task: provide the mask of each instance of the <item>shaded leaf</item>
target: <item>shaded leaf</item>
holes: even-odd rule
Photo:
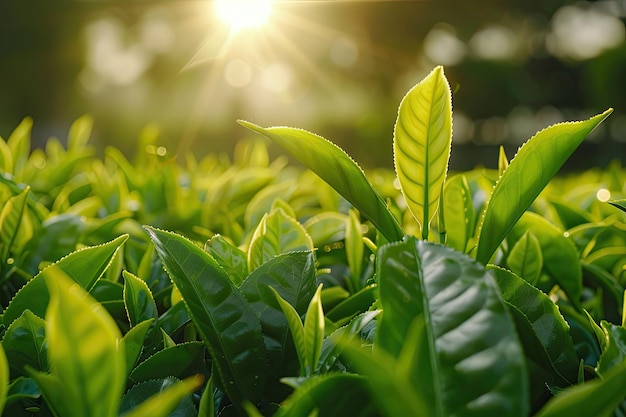
[[[150,290],[148,286],[144,281],[127,271],[123,271],[124,283],[124,302],[130,324],[134,326],[146,320],[152,319],[156,319],[158,315],[157,307]]]
[[[198,374],[203,372],[205,348],[204,343],[200,342],[187,342],[163,349],[151,356],[147,359],[136,366],[129,375],[129,379],[134,383],[143,382],[154,379],[162,379],[171,376],[182,379]]]
[[[533,285],[538,281],[542,271],[543,265],[543,258],[539,241],[531,231],[526,231],[519,240],[516,241],[511,250],[507,259],[507,264],[512,271]]]
[[[31,312],[30,310],[25,310],[23,314],[10,324],[2,338],[2,344],[11,368],[12,379],[19,375],[28,375],[25,371],[25,365],[37,371],[48,372],[47,345],[45,331],[45,321]]]
[[[124,397],[122,401],[123,406],[122,411],[131,408],[130,411],[123,413],[121,417],[186,417],[195,414],[195,408],[189,397],[201,384],[203,379],[201,376],[194,376],[181,381],[177,381],[173,378],[169,378],[161,381],[150,381],[137,386],[130,390]]]
[[[224,271],[211,256],[188,240],[179,235],[145,226],[170,277],[181,293],[190,315],[207,346],[220,379],[221,386],[233,403],[239,408],[245,399],[255,404],[260,399],[267,375],[267,360],[259,320],[244,297],[233,284]]]

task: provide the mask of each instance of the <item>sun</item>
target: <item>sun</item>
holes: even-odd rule
[[[272,6],[273,0],[214,0],[214,9],[218,18],[230,27],[232,31],[237,31],[249,28],[253,28],[261,26],[269,20],[272,10]]]

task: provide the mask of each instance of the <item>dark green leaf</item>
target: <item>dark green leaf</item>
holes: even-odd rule
[[[260,398],[268,372],[266,354],[259,320],[245,298],[234,285],[225,272],[213,258],[190,241],[173,233],[146,227],[153,241],[158,254],[172,280],[181,293],[194,323],[208,348],[223,389],[234,404],[239,407],[245,399],[255,404]]]
[[[191,398],[191,394],[199,387],[202,382],[202,377],[196,376],[180,381],[175,378],[167,378],[160,380],[151,380],[135,386],[128,391],[122,399],[120,410],[122,413],[122,417],[187,417],[196,415],[196,410]]]
[[[205,345],[201,342],[187,342],[163,349],[136,366],[130,374],[129,378],[132,383],[138,383],[147,381],[153,379],[161,379],[171,376],[182,379],[198,374],[202,374],[205,367],[204,359],[205,351]]]
[[[150,290],[145,282],[127,271],[123,271],[124,283],[124,301],[129,321],[132,327],[148,319],[156,319],[158,315],[157,307]]]
[[[389,360],[393,359],[410,384],[409,388],[417,398],[415,404],[427,404],[421,412],[431,416],[476,415],[522,416],[526,414],[528,398],[527,377],[521,348],[513,325],[492,275],[472,259],[447,247],[432,244],[409,237],[405,242],[386,245],[379,249],[378,269],[380,302],[384,311],[374,346],[384,352]],[[379,370],[386,381],[386,374],[393,370]],[[403,401],[404,397],[386,400],[393,402]],[[378,370],[372,370],[370,376],[374,377]],[[375,356],[382,352],[375,350]]]

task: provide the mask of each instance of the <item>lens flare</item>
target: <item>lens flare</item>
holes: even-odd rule
[[[272,11],[272,6],[273,0],[214,0],[214,9],[217,16],[220,20],[229,26],[233,31],[237,31],[245,29],[259,27],[266,23],[269,19]]]

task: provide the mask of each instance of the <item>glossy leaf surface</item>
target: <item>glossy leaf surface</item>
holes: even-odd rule
[[[525,367],[521,348],[511,321],[492,275],[472,259],[447,247],[410,238],[403,242],[380,247],[378,268],[380,300],[384,313],[375,342],[375,356],[382,353],[400,363],[415,396],[416,406],[420,405],[421,414],[430,416],[479,415],[522,416],[526,414],[528,397]],[[374,378],[376,371],[367,372]]]
[[[403,195],[411,212],[420,225],[423,240],[428,238],[429,225],[436,213],[444,180],[447,173],[452,137],[452,111],[451,92],[442,67],[439,66],[408,92],[401,102],[395,127],[393,146],[395,167]]]
[[[146,320],[152,319],[156,319],[158,315],[157,307],[151,292],[147,284],[142,280],[127,271],[123,271],[124,283],[124,302],[130,324],[134,326]]]
[[[319,136],[301,129],[282,127],[263,128],[250,122],[238,121],[244,126],[260,134],[264,135],[285,149],[294,157],[324,180],[355,207],[363,215],[369,219],[388,240],[393,241],[400,240],[404,234],[398,222],[389,209],[383,199],[374,189],[359,166],[341,149],[329,141]]]
[[[461,252],[465,252],[470,238],[472,237],[475,223],[475,214],[473,205],[471,191],[467,179],[465,175],[459,174],[450,178],[445,182],[443,194],[443,200],[445,216],[445,231],[447,235],[447,245]]]
[[[224,269],[235,285],[239,286],[248,275],[247,258],[246,253],[229,242],[222,236],[216,235],[206,242],[205,249]]]
[[[479,236],[478,249],[476,259],[483,264],[487,263],[511,229],[565,162],[593,129],[605,119],[613,111],[610,109],[585,121],[561,123],[549,127],[539,132],[525,143],[518,152],[497,182],[491,195],[483,217]]]
[[[570,327],[561,314],[556,304],[544,293],[537,289],[526,281],[508,270],[490,266],[488,269],[492,270],[504,299],[517,308],[530,324],[533,333],[526,335],[521,335],[521,338],[536,338],[545,351],[553,368],[564,378],[572,384],[576,383],[579,363],[570,332]],[[518,332],[522,331],[518,327]]]
[[[234,404],[239,405],[245,400],[255,403],[260,399],[267,375],[267,362],[260,322],[245,298],[239,291],[216,261],[200,248],[179,235],[149,227],[146,227],[161,260],[171,278],[181,293],[191,317],[208,348],[224,390]]]
[[[516,241],[511,250],[507,259],[507,264],[512,271],[530,283],[535,284],[538,280],[541,274],[543,266],[543,257],[539,241],[531,231],[526,231],[519,240]]]
[[[5,332],[2,341],[2,345],[9,361],[12,376],[23,375],[28,375],[25,371],[26,366],[38,371],[47,372],[49,368],[47,354],[47,345],[45,331],[45,321],[31,312],[30,310],[26,310],[19,318],[12,322]]]

